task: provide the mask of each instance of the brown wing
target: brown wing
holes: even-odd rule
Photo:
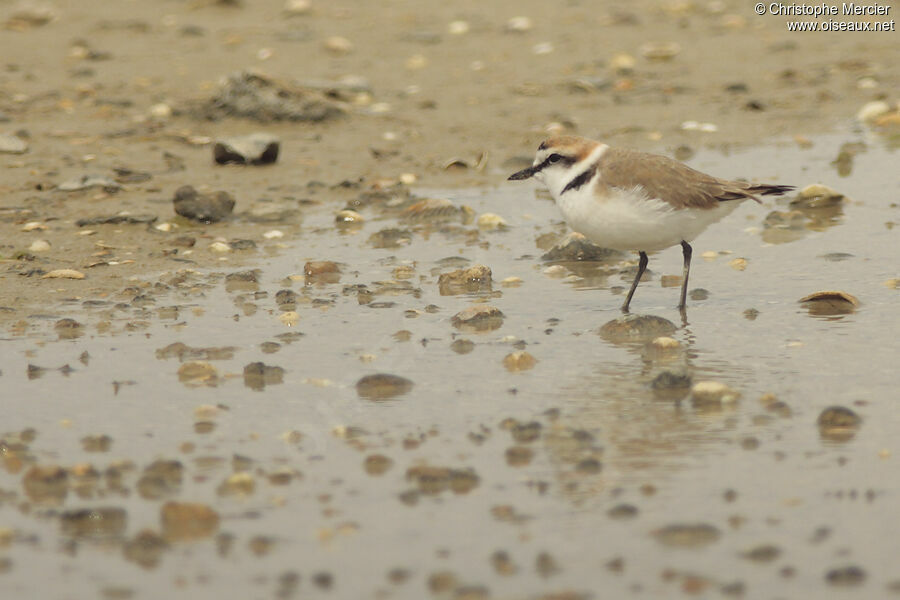
[[[717,207],[719,202],[749,198],[759,201],[753,192],[762,193],[765,186],[755,186],[740,182],[722,180],[698,171],[668,157],[624,149],[609,148],[602,156],[600,162],[601,185],[619,188],[632,189],[640,185],[651,197],[661,199],[676,208],[690,208],[711,209]],[[781,188],[788,186],[770,186]]]

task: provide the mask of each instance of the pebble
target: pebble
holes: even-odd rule
[[[120,538],[125,534],[127,526],[127,513],[125,509],[112,507],[104,507],[100,508],[89,508],[69,510],[63,512],[60,516],[61,532],[63,536],[74,539],[99,540],[114,540]]]
[[[825,579],[828,584],[836,586],[856,586],[862,584],[866,578],[866,571],[860,567],[853,565],[830,569],[825,575]]]
[[[218,513],[206,504],[177,502],[167,502],[160,510],[161,529],[164,539],[171,541],[178,541],[193,540],[208,537],[215,533],[219,527],[220,518]]]
[[[26,141],[14,135],[4,134],[0,134],[0,153],[15,154],[22,154],[28,151],[28,145]]]
[[[215,241],[209,245],[210,251],[221,254],[230,253],[234,250],[231,245],[225,242],[221,241]]]
[[[466,293],[474,293],[487,291],[491,291],[492,287],[492,272],[490,268],[484,265],[477,264],[464,269],[459,269],[446,273],[440,275],[438,281],[439,292],[442,296]]]
[[[829,187],[821,184],[812,184],[806,186],[799,191],[795,199],[790,202],[790,208],[795,209],[811,209],[831,207],[840,205],[844,201],[845,196]]]
[[[504,315],[498,308],[492,306],[481,304],[468,307],[452,317],[451,321],[454,326],[463,331],[474,332],[483,332],[495,330],[501,327],[503,323]]]
[[[729,261],[728,265],[732,268],[738,271],[744,271],[747,267],[748,263],[747,259],[743,258],[736,258]]]
[[[45,279],[50,278],[57,278],[76,279],[78,280],[85,279],[85,275],[79,271],[71,269],[59,269],[53,270],[41,276]]]
[[[866,123],[870,123],[887,114],[892,111],[891,105],[884,101],[874,101],[864,104],[859,110],[856,116],[859,121]]]
[[[602,247],[592,243],[583,234],[576,232],[570,232],[555,244],[542,256],[542,260],[549,261],[598,261],[617,260],[622,257],[622,252]]]
[[[228,476],[218,487],[216,491],[219,496],[241,496],[245,497],[253,494],[256,487],[256,480],[250,473],[240,472]]]
[[[682,122],[681,129],[685,131],[697,131],[707,133],[717,132],[718,128],[715,124],[706,122],[700,122],[692,120]]]
[[[554,45],[550,42],[543,42],[537,44],[533,46],[532,51],[535,55],[546,55],[552,53],[554,50]]]
[[[232,213],[235,201],[231,195],[223,191],[199,194],[191,185],[185,185],[177,189],[173,199],[174,211],[180,216],[203,223],[213,223],[221,221],[229,217]]]
[[[359,224],[364,222],[365,218],[359,213],[353,210],[345,209],[336,213],[335,217],[335,221],[340,224]]]
[[[286,0],[282,11],[289,16],[299,16],[308,15],[312,10],[312,4],[311,0]]]
[[[69,487],[69,475],[65,469],[56,465],[33,465],[25,474],[22,480],[23,489],[28,499],[35,503],[51,505],[61,504],[66,498]]]
[[[642,45],[640,49],[641,54],[649,60],[665,61],[670,60],[681,52],[681,47],[678,43],[672,42],[649,42]]]
[[[43,231],[48,229],[47,225],[40,222],[34,221],[23,224],[21,231],[25,232],[38,231]]]
[[[173,111],[171,105],[164,103],[158,103],[151,106],[149,110],[150,114],[154,119],[163,120],[169,119],[172,115]]]
[[[569,275],[569,270],[565,267],[561,265],[551,265],[542,270],[543,274],[549,277],[556,278],[563,278]]]
[[[339,36],[331,36],[324,41],[323,45],[326,50],[336,55],[345,55],[351,53],[355,48],[353,43],[347,38]]]
[[[694,524],[679,524],[671,525],[652,531],[653,536],[661,543],[666,546],[690,548],[696,548],[706,546],[717,541],[721,536],[719,529],[711,525],[702,523]]]
[[[356,382],[356,389],[359,396],[367,400],[378,401],[392,399],[407,393],[412,389],[414,385],[412,381],[403,377],[395,375],[383,373],[364,376]]]
[[[278,317],[279,321],[286,326],[291,327],[297,325],[300,319],[299,314],[295,311],[287,311],[281,313]]]
[[[509,19],[506,24],[506,31],[514,33],[523,33],[532,30],[534,26],[532,19],[526,16],[517,16]]]
[[[284,371],[283,367],[267,365],[261,362],[253,362],[246,365],[243,370],[243,377],[245,386],[256,391],[262,391],[266,385],[273,385],[283,383]]]
[[[182,364],[179,368],[177,373],[180,381],[187,385],[206,385],[213,386],[217,384],[219,379],[219,375],[217,370],[211,363],[204,361],[190,361]]]
[[[466,21],[460,20],[456,20],[448,23],[448,32],[452,35],[463,35],[469,32],[471,28],[470,24]]]
[[[36,253],[45,252],[50,250],[51,246],[49,242],[42,239],[33,241],[29,246],[28,249],[29,252]]]
[[[635,342],[651,340],[661,336],[670,336],[678,329],[671,321],[654,315],[641,315],[629,314],[617,318],[604,324],[599,331],[600,336],[611,342]]]
[[[823,410],[818,417],[817,422],[821,437],[827,439],[835,441],[846,441],[853,437],[861,425],[862,420],[857,413],[850,409],[842,406],[832,406]]]
[[[854,312],[860,305],[860,301],[854,295],[841,291],[820,291],[808,295],[797,301],[805,305],[811,315],[822,316],[829,316],[847,314]]]
[[[114,193],[122,189],[122,185],[110,178],[105,176],[93,175],[83,175],[81,177],[65,181],[57,186],[58,190],[67,192],[84,190],[99,187],[106,193]]]
[[[701,408],[712,407],[720,407],[726,404],[731,404],[737,401],[740,396],[739,392],[720,382],[712,381],[702,381],[695,384],[691,390],[691,398],[693,406]]]
[[[495,230],[507,227],[507,222],[500,216],[493,213],[482,213],[477,220],[477,225],[480,229],[489,230]]]
[[[627,74],[632,72],[636,65],[636,59],[631,55],[624,53],[618,53],[613,55],[608,62],[608,68],[619,74]]]
[[[368,475],[379,476],[384,474],[393,466],[394,462],[392,459],[382,454],[373,454],[366,457],[364,461],[364,469]]]
[[[524,281],[520,278],[515,276],[505,277],[500,283],[502,287],[519,287]]]
[[[504,357],[503,362],[504,367],[510,372],[519,372],[529,370],[533,368],[536,365],[537,361],[530,353],[523,351],[517,351],[509,354]]]
[[[246,135],[222,139],[215,142],[213,149],[214,159],[217,164],[242,164],[259,165],[275,163],[278,157],[280,148],[280,140],[275,136],[265,133],[255,133]]]
[[[263,237],[266,239],[280,239],[285,236],[284,232],[280,230],[270,230],[263,233]]]

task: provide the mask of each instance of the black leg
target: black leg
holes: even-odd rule
[[[686,299],[689,276],[692,253],[692,248],[686,241],[682,241],[681,244],[683,251],[684,264],[683,265],[683,277],[680,301],[678,308],[683,311],[686,307]]]
[[[639,251],[639,260],[638,271],[625,301],[621,308],[622,312],[628,312],[630,303],[640,280],[648,264],[648,257],[644,251]]]

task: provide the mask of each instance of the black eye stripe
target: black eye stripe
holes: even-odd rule
[[[550,155],[535,168],[534,172],[538,172],[552,164],[558,164],[567,166],[571,166],[577,162],[576,158],[556,153]]]

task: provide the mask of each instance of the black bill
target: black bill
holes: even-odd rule
[[[533,176],[540,168],[533,166],[519,171],[509,176],[507,180],[522,180],[527,179]]]

